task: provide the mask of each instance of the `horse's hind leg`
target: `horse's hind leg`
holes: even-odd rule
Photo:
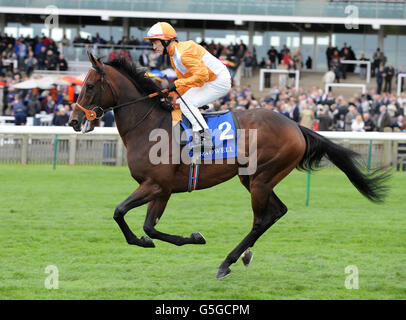
[[[189,237],[185,237],[176,235],[172,235],[161,232],[155,229],[155,226],[158,222],[163,213],[170,195],[168,196],[163,196],[152,201],[148,205],[147,215],[145,221],[144,226],[144,230],[149,237],[171,243],[179,246],[187,244],[205,244],[206,242],[204,237],[199,233],[192,233]]]
[[[240,256],[244,253],[248,254],[246,262],[247,260],[249,264],[250,258],[247,250],[254,245],[257,239],[271,226],[287,212],[287,208],[278,198],[273,191],[269,191],[268,185],[258,184],[250,188],[252,199],[252,205],[254,213],[254,218],[253,227],[250,232],[241,242],[226,258],[220,266],[217,273],[217,278],[222,278],[228,275],[231,271],[229,266],[237,261]]]
[[[244,265],[247,266],[249,265],[252,260],[253,256],[253,254],[250,249],[249,246],[243,253],[241,256],[241,259]],[[240,175],[239,177],[241,182],[246,188],[250,193],[250,180],[249,176],[245,175]]]

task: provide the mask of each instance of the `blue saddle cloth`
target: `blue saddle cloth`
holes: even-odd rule
[[[219,115],[209,113],[202,114],[209,127],[211,134],[214,147],[215,149],[201,152],[201,160],[210,160],[232,158],[237,157],[237,134],[235,121],[230,111]],[[187,140],[186,147],[192,147],[192,131],[190,121],[182,114],[182,120],[180,123],[187,135]],[[192,150],[189,153],[190,156],[194,155]]]

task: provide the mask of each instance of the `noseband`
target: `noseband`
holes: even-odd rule
[[[101,75],[100,82],[101,82],[99,94],[99,105],[103,104],[102,103],[102,93],[104,90],[104,83],[105,81],[108,85],[113,96],[114,101],[117,101],[117,96],[110,82],[106,77],[105,79],[105,65],[106,64],[102,63],[102,69],[96,66],[92,65],[91,69]],[[91,121],[94,120],[99,119],[103,116],[105,112],[114,108],[114,107],[105,110],[99,106],[96,105],[96,106],[90,109],[84,107],[77,103],[75,104],[85,113],[87,120]]]

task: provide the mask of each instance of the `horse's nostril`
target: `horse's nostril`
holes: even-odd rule
[[[75,119],[73,120],[68,124],[71,126],[76,126],[78,124],[78,120]]]

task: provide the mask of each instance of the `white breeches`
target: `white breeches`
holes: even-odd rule
[[[214,101],[226,95],[229,91],[231,87],[231,78],[227,69],[219,73],[214,81],[207,82],[201,87],[194,87],[189,89],[182,97],[186,103],[187,107],[179,97],[175,103],[178,103],[182,112],[187,118],[191,122],[193,131],[199,131],[203,129],[208,129],[207,123],[205,121],[198,108]]]

